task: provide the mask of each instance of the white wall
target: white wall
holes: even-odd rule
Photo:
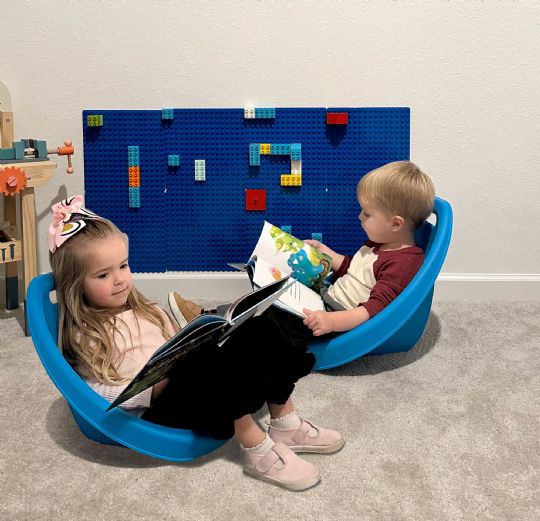
[[[82,109],[159,109],[163,107],[241,107],[247,104],[278,106],[411,106],[411,157],[433,177],[439,194],[453,203],[456,231],[441,279],[460,281],[468,276],[480,280],[540,282],[540,234],[536,229],[540,219],[540,177],[536,160],[540,141],[539,92],[539,2],[314,2],[196,1],[160,2],[138,1],[69,2],[58,0],[28,2],[3,0],[0,4],[0,77],[12,94],[16,139],[34,137],[58,144],[70,136],[78,150],[75,160],[76,174],[69,178],[60,167],[51,184],[37,190],[39,270],[47,270],[46,230],[49,220],[48,207],[62,195],[83,192]]]

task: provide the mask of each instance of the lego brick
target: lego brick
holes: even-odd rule
[[[266,210],[266,190],[262,189],[245,189],[245,210],[250,211],[261,211]]]
[[[323,237],[322,233],[318,232],[312,232],[311,237],[312,240],[316,240],[320,242],[323,242]]]
[[[280,182],[281,186],[292,186],[296,187],[302,185],[302,176],[300,175],[294,174],[284,174],[280,176],[282,177]]]
[[[194,161],[195,175],[195,180],[198,181],[205,181],[206,179],[206,164],[205,160],[204,160],[199,159]]]
[[[347,125],[348,123],[348,113],[346,112],[327,112],[326,119],[326,123],[329,125]]]
[[[254,111],[254,117],[257,119],[271,119],[275,118],[275,108],[255,108]]]
[[[173,120],[174,118],[174,113],[173,109],[167,108],[163,108],[161,112],[161,119],[164,120]]]
[[[301,175],[302,173],[302,163],[301,161],[291,160],[291,174],[294,175]]]
[[[261,142],[260,147],[260,155],[266,155],[270,154],[270,150],[271,146],[270,144],[262,144]]]
[[[101,114],[91,114],[87,116],[87,125],[90,127],[102,127],[103,125],[103,115]]]
[[[298,161],[302,160],[301,151],[301,144],[297,143],[294,143],[290,145],[290,152],[291,160]]]
[[[291,151],[291,145],[289,144],[285,144],[273,143],[272,145],[271,143],[270,154],[273,155],[290,155]]]
[[[179,166],[180,164],[180,156],[178,155],[168,155],[168,166],[175,167]]]
[[[260,164],[260,144],[258,143],[251,143],[249,146],[249,165],[252,166],[259,166]]]
[[[129,186],[132,187],[140,187],[140,168],[138,167],[129,167],[128,170],[128,174]]]
[[[280,229],[289,234],[292,234],[292,226],[290,225],[282,225],[281,224]]]
[[[85,206],[113,220],[130,238],[130,264],[134,272],[228,270],[227,262],[246,262],[253,249],[262,228],[262,218],[277,225],[284,223],[292,225],[294,234],[299,238],[311,237],[312,230],[323,231],[325,242],[341,253],[354,254],[365,237],[358,220],[358,204],[355,197],[355,185],[366,172],[385,163],[409,157],[410,131],[410,110],[406,108],[333,108],[330,112],[348,112],[349,125],[326,125],[326,107],[277,108],[275,119],[244,120],[244,108],[174,109],[174,123],[168,126],[161,121],[161,110],[105,110],[90,107],[80,115],[84,142]],[[138,145],[136,160],[141,172],[140,207],[127,209],[128,146]],[[168,167],[166,159],[171,152],[181,156],[182,165],[193,165],[196,159],[204,158],[212,173],[205,182],[195,182],[191,172]],[[260,156],[260,144],[301,144],[302,161],[295,164],[289,154]],[[267,201],[265,212],[245,210],[245,188],[265,189]],[[301,187],[280,186],[280,174],[294,175],[299,167],[306,178]],[[88,114],[102,114],[107,123],[97,132],[86,125]],[[257,143],[260,166],[249,166],[249,145]],[[166,216],[164,226],[149,226],[157,216]],[[204,243],[204,248],[188,246]],[[179,248],[179,239],[187,247]]]
[[[140,157],[139,152],[139,146],[128,146],[128,166],[130,167],[135,166],[139,166]]]
[[[244,110],[244,119],[255,119],[255,108],[253,107],[245,107]]]
[[[136,187],[129,187],[129,207],[132,208],[140,208],[141,205],[140,200],[140,188]]]

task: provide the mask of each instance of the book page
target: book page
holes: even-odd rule
[[[277,227],[265,221],[262,231],[251,257],[255,256],[259,259],[263,259],[278,270],[283,276],[288,275],[308,287],[320,286],[330,273],[332,261],[330,257]]]
[[[318,293],[294,280],[294,283],[284,292],[279,297],[275,303],[276,306],[291,312],[291,309],[299,316],[304,317],[303,309],[306,308],[314,311],[319,310],[324,310],[324,304],[322,299]],[[282,275],[276,268],[261,258],[257,258],[253,278],[253,283],[263,286],[269,284],[277,278],[279,279]],[[285,309],[286,305],[290,309]]]
[[[241,297],[230,306],[223,318],[228,321],[235,327],[251,317],[260,314],[272,304],[290,285],[293,281],[289,280],[289,277],[279,277],[281,278],[269,280],[267,283],[261,285],[251,293]]]

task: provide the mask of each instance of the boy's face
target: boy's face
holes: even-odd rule
[[[87,270],[83,284],[83,292],[89,303],[96,307],[103,308],[115,308],[124,306],[132,287],[132,276],[128,262],[128,249],[125,239],[120,236],[112,236],[93,242],[88,249],[86,262]]]
[[[374,242],[383,244],[391,242],[395,237],[394,231],[395,227],[394,217],[387,211],[379,207],[370,201],[362,198],[361,203],[362,208],[359,217],[361,224],[369,239]]]

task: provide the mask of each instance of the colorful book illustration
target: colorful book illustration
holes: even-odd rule
[[[117,406],[167,377],[174,365],[180,361],[187,353],[208,341],[212,341],[226,349],[226,341],[232,332],[253,316],[260,314],[272,304],[291,284],[289,277],[285,277],[278,280],[272,280],[271,283],[241,297],[231,304],[224,316],[212,315],[201,315],[189,323],[160,347],[136,376],[118,397],[111,403],[107,411]]]
[[[275,226],[265,221],[261,234],[246,268],[254,287],[260,287],[289,275],[295,282],[273,304],[301,317],[306,317],[302,309],[319,310],[324,310],[324,304],[318,292],[331,272],[331,257]]]

